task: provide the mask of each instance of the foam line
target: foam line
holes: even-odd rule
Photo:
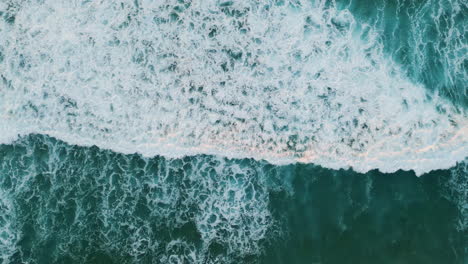
[[[22,135],[33,133],[47,134],[72,144],[90,145],[125,153],[137,152],[147,156],[161,155],[175,157],[205,153],[237,158],[251,157],[279,164],[298,162],[313,163],[334,169],[351,167],[361,173],[375,168],[385,172],[413,170],[419,175],[431,170],[451,167],[468,156],[468,121],[465,109],[458,109],[421,85],[408,80],[401,68],[384,54],[378,33],[371,25],[358,24],[351,13],[320,1],[312,4],[308,1],[267,1],[217,2],[149,1],[91,2],[44,0],[0,5],[0,10],[15,18],[0,21],[0,143],[10,143]]]

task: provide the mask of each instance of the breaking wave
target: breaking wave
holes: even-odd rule
[[[70,1],[50,0],[46,1],[8,1],[0,4],[0,10],[5,18],[0,23],[0,143],[10,143],[22,135],[33,133],[45,134],[79,145],[92,145],[125,153],[140,153],[146,156],[182,157],[186,155],[209,154],[238,158],[251,157],[279,164],[298,162],[313,163],[335,169],[351,167],[357,171],[364,172],[376,168],[384,172],[393,172],[399,169],[414,170],[418,175],[431,170],[451,167],[468,155],[468,121],[465,108],[453,104],[445,97],[426,87],[428,83],[415,81],[398,61],[387,54],[377,26],[358,21],[348,9],[339,8],[331,1],[244,1],[240,2],[226,1]]]

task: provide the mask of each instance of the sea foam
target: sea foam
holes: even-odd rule
[[[92,145],[125,153],[139,152],[145,156],[163,155],[171,158],[204,153],[236,158],[251,157],[279,164],[298,162],[313,163],[334,169],[351,167],[361,173],[375,168],[385,172],[413,169],[418,175],[431,170],[451,167],[468,156],[468,122],[466,110],[458,108],[425,87],[407,78],[403,69],[384,53],[379,33],[371,25],[359,24],[348,10],[338,8],[326,1],[241,1],[105,1],[101,2],[47,0],[39,1],[8,2],[0,5],[0,10],[10,18],[0,20],[0,143],[10,143],[20,136],[35,133],[45,134],[79,145]]]

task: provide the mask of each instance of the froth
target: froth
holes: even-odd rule
[[[16,244],[19,237],[15,224],[16,219],[15,214],[15,210],[11,200],[4,191],[0,187],[0,209],[2,213],[0,216],[0,258],[1,262],[6,264],[10,263],[10,258],[16,250]]]
[[[370,25],[357,25],[351,13],[320,1],[314,4],[304,1],[261,1],[228,2],[152,1],[90,2],[47,0],[40,3],[14,4],[0,6],[14,17],[13,21],[3,19],[0,34],[1,69],[0,118],[1,143],[10,142],[19,135],[34,133],[48,134],[74,144],[93,145],[126,153],[139,152],[146,156],[161,155],[176,157],[201,153],[264,159],[274,163],[309,162],[332,168],[352,167],[361,173],[375,168],[385,172],[412,169],[418,174],[439,168],[449,168],[468,155],[468,122],[464,110],[456,109],[435,94],[428,94],[423,86],[409,81],[398,66],[383,54],[379,36]]]
[[[252,160],[232,160],[210,156],[199,156],[181,159],[169,159],[158,157],[150,159],[135,155],[124,155],[102,150],[72,146],[45,136],[29,136],[11,145],[0,145],[1,174],[7,177],[0,177],[0,258],[3,262],[28,263],[41,258],[43,253],[47,252],[47,262],[57,263],[65,255],[73,262],[82,263],[89,262],[97,252],[103,252],[123,263],[239,263],[238,259],[262,253],[264,240],[274,240],[280,232],[269,210],[269,195],[281,186],[267,182],[267,178],[277,177],[274,166]],[[222,248],[214,251],[213,246]]]

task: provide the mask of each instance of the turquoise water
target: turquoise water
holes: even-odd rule
[[[459,164],[455,169],[436,171],[417,178],[411,171],[385,174],[374,171],[362,175],[349,170],[330,170],[318,166],[301,164],[278,166],[249,159],[234,160],[204,155],[171,160],[162,157],[144,158],[138,155],[124,155],[98,149],[73,146],[46,136],[32,135],[21,139],[14,144],[0,146],[2,209],[2,234],[8,243],[0,244],[3,251],[12,254],[9,258],[12,263],[191,263],[197,262],[274,263],[466,263],[466,211],[461,210],[466,204],[466,163]]]
[[[468,209],[467,26],[468,4],[462,0],[394,1],[263,0],[259,1],[116,0],[104,1],[74,0],[0,0],[0,263],[358,263],[412,263],[468,263]]]
[[[451,101],[466,108],[468,101],[468,92],[466,84],[468,65],[467,55],[468,50],[467,46],[468,30],[466,22],[468,18],[468,6],[465,2],[445,0],[435,1],[413,1],[409,0],[393,1],[378,0],[370,3],[366,1],[338,1],[338,5],[344,8],[348,8],[353,13],[360,23],[366,23],[372,25],[380,31],[384,47],[385,53],[406,68],[407,75],[416,81],[424,83],[425,87],[450,98]]]

